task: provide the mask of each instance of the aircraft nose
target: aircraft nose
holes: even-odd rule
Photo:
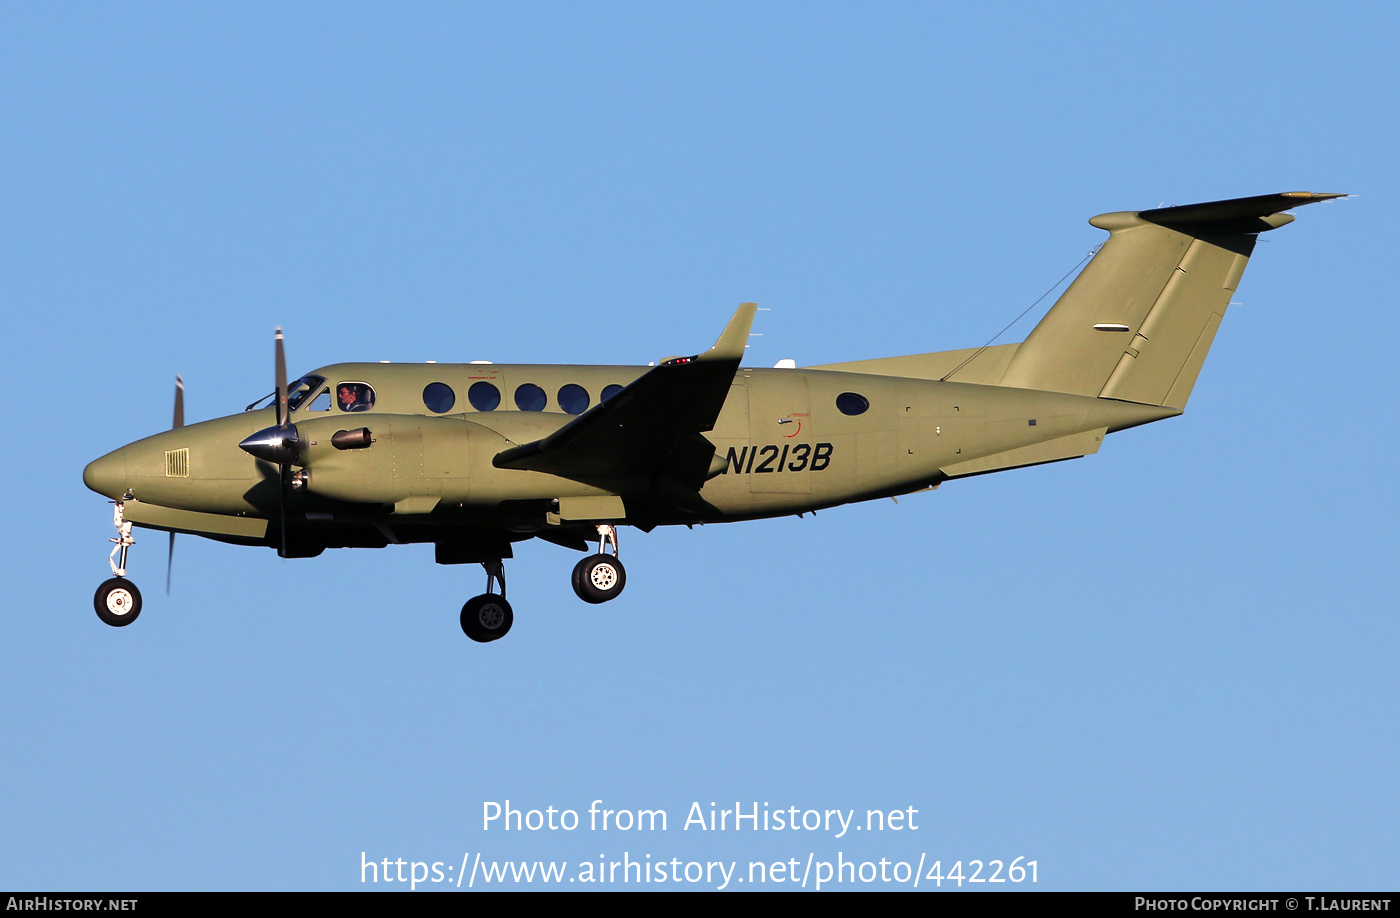
[[[127,486],[127,471],[124,450],[119,449],[89,463],[84,470],[83,478],[85,485],[94,491],[111,499],[118,499],[125,493]]]

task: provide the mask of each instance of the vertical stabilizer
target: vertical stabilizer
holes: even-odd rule
[[[1184,409],[1208,350],[1255,245],[1258,234],[1293,222],[1284,210],[1344,195],[1291,192],[1143,211],[1105,214],[1090,219],[1092,225],[1110,231],[1110,238],[1017,350],[1001,381],[1002,385],[1100,397]]]

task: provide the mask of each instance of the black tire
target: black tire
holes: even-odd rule
[[[603,554],[595,554],[582,559],[573,570],[572,585],[577,595],[586,602],[597,604],[609,601],[619,595],[625,586],[626,578],[625,570],[622,564],[615,556]]]
[[[483,643],[494,641],[504,637],[509,631],[513,623],[513,612],[509,603],[498,594],[482,594],[471,599],[463,606],[460,617],[460,624],[463,631],[472,640]]]
[[[94,597],[94,606],[97,616],[106,624],[113,627],[121,627],[131,624],[139,616],[142,606],[142,597],[135,585],[126,579],[114,577],[102,583],[98,588]]]

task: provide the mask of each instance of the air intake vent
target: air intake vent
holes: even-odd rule
[[[189,448],[165,451],[165,476],[183,478],[189,477]]]

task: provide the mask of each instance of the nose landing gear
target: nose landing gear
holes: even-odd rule
[[[617,528],[608,524],[599,524],[597,528],[599,536],[599,553],[583,558],[575,567],[572,574],[572,586],[579,598],[594,605],[607,602],[620,594],[625,586],[626,578],[625,570],[618,556]],[[605,554],[605,549],[610,543],[612,555]]]
[[[116,577],[103,582],[97,590],[94,599],[94,605],[97,616],[106,624],[115,627],[121,627],[132,623],[139,615],[142,603],[141,594],[134,584],[120,577]]]
[[[134,584],[125,579],[127,555],[129,549],[134,543],[131,523],[124,520],[124,503],[116,500],[114,507],[114,524],[119,535],[109,541],[116,543],[109,557],[109,562],[114,576],[99,586],[94,597],[94,608],[101,621],[110,626],[120,627],[130,624],[139,616],[142,605],[141,594]]]
[[[464,604],[460,617],[461,628],[468,637],[475,641],[484,643],[498,640],[508,633],[513,623],[513,612],[505,597],[505,580],[503,563],[500,559],[483,563],[487,576],[487,592],[472,598]],[[498,583],[499,593],[492,591]]]

